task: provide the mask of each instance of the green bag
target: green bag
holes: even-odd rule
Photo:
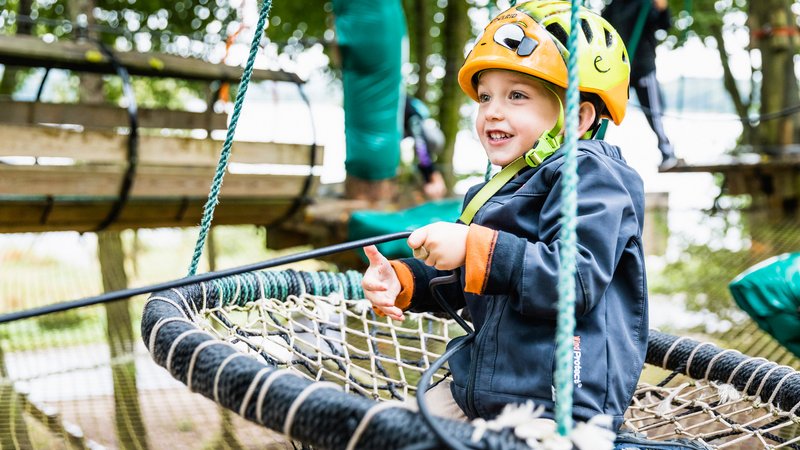
[[[770,258],[750,268],[738,276],[730,283],[729,288],[738,306],[748,313],[759,326],[782,344],[794,354],[800,358],[800,253],[789,253]]]
[[[411,231],[437,221],[454,222],[458,218],[461,211],[463,201],[459,199],[446,199],[444,200],[425,203],[408,209],[392,212],[365,210],[353,212],[350,217],[348,229],[349,240],[363,239],[387,234],[405,231]],[[378,245],[379,251],[389,259],[411,257],[412,253],[405,240],[396,240]]]

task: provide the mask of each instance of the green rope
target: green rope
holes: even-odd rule
[[[210,282],[211,290],[218,292],[219,302],[218,306],[223,307],[232,305],[244,307],[249,303],[260,298],[285,300],[292,295],[298,296],[305,293],[316,296],[328,296],[337,292],[348,300],[364,299],[364,295],[361,283],[363,275],[357,271],[349,271],[345,273],[333,272],[311,272],[288,270],[281,271],[267,271],[253,272],[217,279]]]
[[[559,294],[556,339],[556,367],[555,371],[556,389],[555,415],[559,434],[566,437],[572,429],[573,383],[573,337],[575,326],[575,282],[577,243],[576,235],[577,197],[577,184],[578,180],[576,156],[577,151],[579,95],[578,49],[579,13],[580,0],[571,0],[570,32],[567,46],[569,54],[565,142],[562,185],[563,195],[561,211],[560,250],[560,261],[558,285]]]
[[[636,53],[647,18],[653,6],[652,0],[643,0],[639,14],[627,46],[628,55],[631,61],[635,59]]]
[[[217,204],[220,191],[230,155],[233,139],[245,96],[252,73],[255,59],[262,33],[272,4],[272,0],[265,0],[262,6],[251,44],[250,53],[239,86],[233,112],[216,171],[204,210],[199,233],[191,263],[189,269],[188,276],[195,275],[207,236],[213,220],[214,209]]]

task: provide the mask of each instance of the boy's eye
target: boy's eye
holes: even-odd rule
[[[518,91],[514,91],[510,94],[510,98],[513,100],[518,100],[527,98],[527,96],[523,93]]]
[[[490,100],[490,96],[488,94],[482,93],[478,95],[478,100],[480,103],[484,103],[489,101]]]

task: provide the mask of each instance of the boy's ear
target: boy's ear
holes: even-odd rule
[[[579,115],[578,136],[582,136],[591,129],[595,122],[596,115],[596,111],[594,106],[591,102],[585,101],[580,103],[579,111]]]

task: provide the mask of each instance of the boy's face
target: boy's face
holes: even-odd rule
[[[559,107],[555,95],[534,78],[519,73],[502,70],[487,70],[480,75],[477,90],[479,105],[476,127],[479,138],[492,164],[505,166],[532,148],[540,136],[555,125],[559,112]]]

